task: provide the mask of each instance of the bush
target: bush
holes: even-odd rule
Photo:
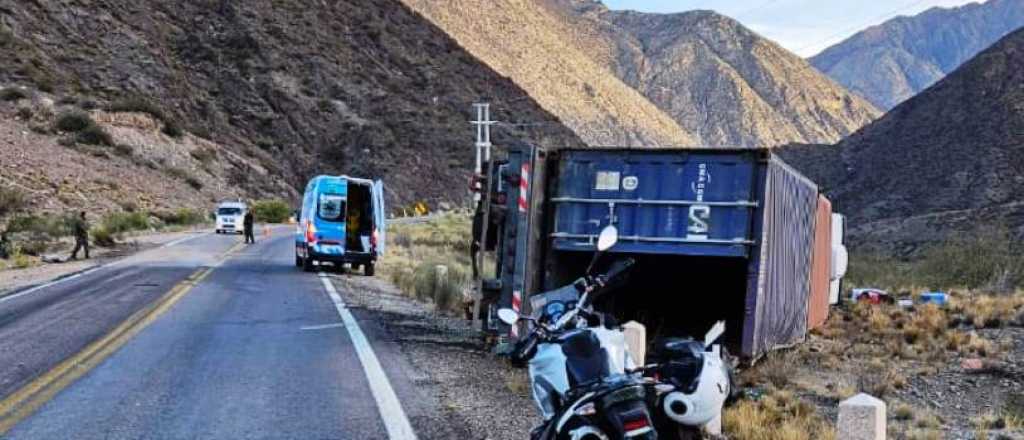
[[[989,227],[970,233],[961,234],[946,241],[928,246],[916,257],[903,260],[880,254],[852,254],[850,260],[850,266],[846,278],[850,285],[879,287],[893,291],[914,286],[943,290],[958,288],[977,289],[999,293],[1011,291],[1024,285],[1024,258],[1020,258],[1020,244],[1014,240],[1007,228]]]
[[[178,126],[176,122],[172,121],[166,121],[161,131],[168,136],[174,138],[180,138],[184,133],[182,129]]]
[[[27,93],[23,90],[19,88],[15,87],[8,87],[0,90],[0,100],[10,102],[28,98]]]
[[[97,246],[104,247],[112,247],[116,245],[115,235],[111,233],[108,229],[100,225],[99,227],[93,228],[91,232],[92,236],[92,240]]]
[[[96,145],[110,146],[114,145],[113,139],[109,133],[104,129],[96,124],[93,124],[77,132],[75,137],[76,141],[83,144]],[[119,150],[114,150],[117,152],[120,154]]]
[[[204,147],[191,151],[190,154],[196,160],[205,165],[213,161],[217,158],[217,150],[208,147]]]
[[[292,209],[284,200],[275,199],[273,200],[264,200],[255,202],[251,208],[256,221],[268,223],[285,223],[292,214]]]
[[[97,124],[95,123],[89,114],[83,111],[77,110],[69,110],[59,114],[55,122],[55,128],[60,131],[67,132],[79,132]]]
[[[0,220],[25,208],[28,202],[27,198],[23,192],[15,188],[5,186],[0,188]]]
[[[20,106],[16,112],[17,117],[24,120],[28,120],[32,118],[34,114],[32,108],[29,106]]]
[[[157,105],[147,99],[140,96],[131,96],[119,99],[110,104],[107,108],[108,111],[115,112],[131,112],[146,113],[159,120],[165,120],[165,114]]]
[[[32,264],[32,260],[26,255],[19,251],[14,253],[12,260],[15,268],[22,269],[30,267]]]
[[[130,231],[149,230],[151,226],[148,215],[142,212],[123,212],[121,213],[112,213],[107,215],[103,218],[99,227],[107,230],[110,234],[117,235]]]
[[[430,300],[434,302],[437,309],[455,311],[461,305],[462,291],[468,280],[467,274],[463,271],[458,263],[453,262],[446,264],[439,262],[427,262],[419,265],[414,272],[414,288],[416,297],[422,300]],[[448,282],[439,284],[437,278],[437,267],[443,265],[448,267]]]
[[[181,208],[172,212],[158,212],[153,214],[167,225],[178,225],[187,226],[205,223],[207,220],[205,215],[197,210],[189,208]]]
[[[194,189],[198,191],[202,189],[204,185],[199,179],[190,175],[185,178],[185,182]]]
[[[7,230],[12,233],[20,233],[30,235],[33,240],[43,240],[56,239],[70,234],[71,215],[63,217],[28,215],[23,215],[12,218],[8,224]]]

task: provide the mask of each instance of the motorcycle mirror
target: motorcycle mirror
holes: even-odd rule
[[[515,325],[518,321],[520,317],[518,313],[513,310],[509,308],[502,308],[497,311],[499,320],[508,325]]]
[[[619,237],[617,228],[613,225],[607,225],[600,233],[598,238],[597,247],[597,251],[605,251],[613,247],[617,242]]]

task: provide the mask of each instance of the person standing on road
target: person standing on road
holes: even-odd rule
[[[255,243],[254,234],[254,220],[253,215],[251,211],[247,210],[244,216],[243,222],[244,228],[245,243]]]
[[[89,226],[86,219],[86,214],[83,210],[74,220],[72,226],[73,232],[75,239],[75,245],[70,258],[72,260],[76,260],[79,250],[84,249],[84,253],[85,259],[90,259],[89,252],[88,234]]]

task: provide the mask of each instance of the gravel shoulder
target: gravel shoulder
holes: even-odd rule
[[[23,289],[94,268],[137,253],[158,247],[177,240],[182,239],[209,231],[201,230],[188,230],[177,232],[166,232],[144,233],[128,236],[124,241],[114,248],[91,247],[91,258],[87,260],[83,259],[58,263],[43,263],[28,268],[20,269],[11,268],[0,270],[0,298]],[[63,260],[70,254],[71,247],[70,243],[66,243],[67,247],[51,254],[50,257],[58,257]]]
[[[466,432],[461,438],[503,440],[522,439],[540,420],[528,394],[529,387],[525,370],[513,368],[487,351],[478,335],[467,320],[439,315],[432,310],[432,306],[407,297],[385,281],[371,277],[340,275],[332,278],[349,307],[357,312],[357,316],[371,317],[385,329],[385,337],[394,342],[416,372],[418,386],[423,387],[428,395],[437,396],[441,413],[432,421],[419,423],[441,423],[463,427]],[[418,432],[422,430],[431,431],[433,426],[415,426]]]

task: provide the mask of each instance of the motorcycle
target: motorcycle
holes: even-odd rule
[[[545,421],[531,432],[531,440],[561,439],[574,440],[640,439],[653,440],[658,438],[649,413],[644,379],[633,371],[635,366],[626,349],[625,337],[621,330],[607,327],[603,316],[592,311],[590,305],[592,298],[633,264],[632,260],[617,261],[606,274],[591,275],[599,255],[617,243],[617,229],[609,225],[599,235],[596,253],[585,276],[571,284],[539,295],[539,317],[523,316],[510,309],[499,309],[498,318],[509,325],[518,325],[520,321],[528,321],[533,325],[530,333],[517,343],[512,355],[513,362],[528,364],[534,399]]]
[[[632,259],[617,260],[605,274],[591,275],[600,256],[617,242],[618,234],[614,226],[607,226],[598,237],[597,250],[584,276],[569,285],[536,295],[531,299],[538,316],[523,316],[510,309],[499,309],[498,318],[510,326],[526,321],[532,325],[530,333],[516,344],[511,356],[514,363],[527,363],[534,399],[545,421],[531,432],[531,440],[564,439],[574,440],[643,439],[697,439],[701,428],[719,415],[726,400],[732,393],[732,372],[724,348],[714,343],[724,332],[724,322],[716,323],[701,342],[686,338],[671,338],[655,342],[651,357],[656,362],[637,367],[628,353],[623,332],[604,315],[591,309],[592,300],[635,263]]]
[[[650,356],[652,363],[635,370],[648,379],[648,405],[653,416],[656,429],[664,438],[679,439],[700,438],[701,428],[716,420],[725,404],[735,397],[733,371],[727,350],[715,342],[724,332],[724,321],[713,326],[702,341],[686,338],[669,338],[656,341]]]

